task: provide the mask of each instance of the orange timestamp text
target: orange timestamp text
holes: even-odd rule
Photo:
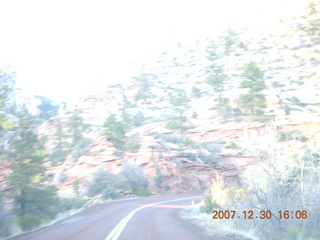
[[[263,211],[263,210],[258,212],[252,211],[252,210],[239,212],[234,210],[215,210],[211,213],[213,213],[212,219],[236,219],[234,218],[243,219],[270,219],[274,217],[278,218],[279,219],[307,219],[308,215],[306,210],[300,211],[290,211],[286,210],[282,211],[279,211],[275,214],[270,211],[271,210]]]

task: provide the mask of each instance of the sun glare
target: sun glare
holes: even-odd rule
[[[214,0],[186,1],[139,1],[121,1],[117,2],[95,1],[90,2],[80,1],[57,1],[49,3],[42,1],[31,1],[25,2],[19,1],[1,2],[0,7],[4,10],[0,17],[0,26],[4,37],[0,39],[0,64],[12,65],[13,69],[17,72],[19,85],[28,92],[60,99],[80,95],[94,83],[101,85],[113,82],[120,82],[129,78],[132,72],[131,61],[142,62],[155,55],[178,42],[193,42],[197,39],[210,38],[230,28],[240,31],[247,28],[255,35],[264,34],[268,31],[274,31],[279,24],[280,19],[285,20],[305,13],[306,0],[272,0],[268,1],[256,0],[245,0],[241,1],[233,0],[220,1]]]

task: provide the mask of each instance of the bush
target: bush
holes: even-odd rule
[[[117,149],[115,149],[112,154],[115,156],[121,156],[122,154],[122,152]]]
[[[65,161],[66,157],[70,151],[66,150],[54,150],[49,156],[49,160],[53,162],[54,165],[55,163],[55,165]]]
[[[227,222],[228,226],[235,230],[251,232],[255,232],[255,238],[263,240],[295,240],[320,239],[319,221],[320,215],[320,205],[319,201],[320,183],[320,177],[319,166],[315,165],[315,161],[320,157],[316,154],[311,154],[318,151],[307,151],[307,153],[297,150],[288,156],[283,153],[283,148],[278,150],[275,145],[271,145],[268,149],[264,151],[263,155],[256,157],[259,159],[258,165],[249,167],[242,177],[243,188],[236,193],[229,194],[228,205],[228,210],[235,210],[239,212],[258,209],[262,210],[269,211],[274,215],[268,220],[258,218],[253,221],[247,221],[243,219],[223,220],[219,220],[219,224]],[[296,219],[294,212],[304,210],[307,212],[307,219]],[[285,211],[289,211],[290,217],[279,219],[279,211]]]
[[[132,137],[129,137],[128,141],[126,141],[125,145],[125,149],[128,151],[132,151],[138,149],[140,146],[140,141],[141,141],[139,137],[135,136],[130,136]]]
[[[128,184],[132,191],[134,191],[134,189],[147,188],[148,186],[148,181],[140,167],[139,167],[136,165],[132,165],[126,162],[124,162],[122,168],[122,172],[121,172],[125,177],[127,180]]]
[[[34,229],[40,226],[42,221],[39,217],[31,215],[23,215],[19,217],[19,224],[21,227],[23,231],[29,231]]]
[[[132,118],[133,125],[136,127],[142,126],[145,123],[146,119],[144,115],[140,112],[139,112],[135,114]]]
[[[202,203],[201,207],[200,208],[200,212],[208,214],[212,213],[212,211],[216,210],[220,210],[221,208],[221,206],[214,201],[211,196],[206,196]]]
[[[181,168],[185,168],[185,164],[180,161],[182,160],[175,158],[173,158],[172,161],[173,162],[179,167]]]
[[[101,196],[102,195],[104,199],[116,199],[120,197],[120,193],[113,187],[112,186],[104,188],[101,192]]]
[[[304,105],[305,104],[301,103],[300,99],[299,99],[295,96],[294,96],[290,99],[287,100],[291,101],[294,105],[301,106],[303,107]]]
[[[100,194],[102,194],[104,198],[115,197],[119,197],[113,192],[119,189],[128,190],[130,186],[128,181],[123,174],[115,174],[99,169],[94,175],[92,181],[87,184],[87,195],[90,196],[94,196]]]
[[[204,143],[201,143],[201,146],[205,149],[212,153],[221,152],[221,148],[219,144],[217,143],[213,143],[208,142]]]
[[[182,139],[181,135],[173,134],[162,134],[157,136],[154,138],[159,139],[159,138],[167,142],[169,142],[177,144],[181,143],[183,141],[183,137]]]
[[[154,179],[157,187],[159,188],[163,188],[162,184],[163,182],[163,175],[161,174],[156,174],[158,175],[154,176]]]
[[[174,130],[180,129],[180,125],[178,121],[171,121],[167,122],[165,126],[167,129]]]
[[[63,198],[59,200],[61,201],[60,202],[57,210],[60,212],[65,212],[74,209],[79,209],[83,207],[85,205],[86,201],[84,199],[80,198]]]
[[[214,154],[209,153],[209,154],[201,150],[198,150],[198,153],[199,157],[205,164],[209,165],[213,165],[222,160],[221,156]]]
[[[228,191],[226,187],[226,183],[223,176],[221,175],[216,175],[216,178],[209,183],[208,189],[206,193],[205,199],[202,202],[202,204],[200,208],[200,211],[204,213],[210,213],[214,210],[218,210],[222,208],[221,206],[226,203],[227,195]]]
[[[184,157],[185,157],[191,161],[194,162],[197,160],[197,157],[195,153],[191,152],[182,152],[177,156]]]
[[[228,149],[241,149],[238,145],[233,142],[232,141],[231,143],[224,148]]]
[[[133,190],[133,194],[137,195],[138,196],[143,196],[141,197],[149,196],[150,194],[149,190],[146,188],[134,188]]]
[[[299,130],[296,129],[285,132],[283,130],[282,132],[278,132],[277,137],[277,141],[282,142],[284,142],[294,140],[298,141],[303,142],[307,141],[307,137]]]
[[[89,149],[87,148],[83,148],[85,149],[79,149],[75,151],[72,155],[72,162],[76,162],[80,157],[89,152]]]
[[[82,139],[77,142],[77,143],[73,148],[73,149],[77,150],[84,149],[88,149],[86,148],[92,141],[92,140],[88,138],[82,138]]]
[[[47,187],[43,189],[39,188],[24,187],[18,195],[14,196],[14,209],[15,213],[19,216],[25,215],[36,216],[44,220],[50,220],[56,217],[57,212],[56,209],[59,204],[59,199],[57,195],[55,187]]]
[[[190,146],[194,144],[195,142],[192,140],[188,138],[184,138],[186,139],[184,141],[185,145]]]
[[[8,237],[11,233],[11,226],[13,222],[13,218],[9,214],[0,211],[0,240],[3,236],[3,238]]]

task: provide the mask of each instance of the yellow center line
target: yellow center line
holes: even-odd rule
[[[128,222],[133,216],[135,213],[142,209],[152,206],[164,203],[172,202],[177,201],[190,199],[202,197],[204,196],[198,196],[196,197],[180,198],[180,199],[164,201],[151,204],[138,208],[132,211],[118,223],[110,233],[105,240],[117,240],[120,235]]]

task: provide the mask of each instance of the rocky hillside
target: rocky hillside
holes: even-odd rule
[[[317,71],[320,67],[320,12],[312,15],[287,22],[279,22],[276,31],[258,37],[247,31],[229,31],[216,39],[200,40],[191,45],[180,44],[165,51],[154,60],[149,62],[137,76],[135,76],[126,83],[110,86],[83,97],[79,102],[77,107],[86,124],[90,126],[86,134],[92,141],[81,154],[75,158],[74,151],[69,154],[65,161],[49,168],[55,176],[54,180],[62,196],[71,196],[75,194],[75,184],[79,187],[81,193],[85,193],[85,184],[99,168],[115,173],[120,172],[124,161],[141,166],[149,181],[151,191],[159,193],[167,191],[179,192],[205,189],[207,183],[216,173],[223,173],[229,180],[230,184],[237,184],[239,174],[249,164],[254,164],[256,159],[250,149],[255,144],[254,139],[262,139],[268,134],[275,134],[294,130],[303,133],[306,142],[319,140],[320,119],[319,112],[320,76]],[[267,87],[265,91],[267,107],[264,118],[260,122],[254,121],[248,116],[237,116],[235,112],[239,106],[237,99],[244,89],[239,88],[244,66],[253,61],[264,73],[264,77]],[[107,136],[103,134],[103,124],[110,113],[120,115],[125,107],[128,114],[141,116],[136,121],[135,127],[126,133],[126,139],[133,139],[138,145],[125,151],[119,151]],[[205,69],[212,63],[207,58],[210,41],[215,40],[218,58],[215,63],[223,68],[228,78],[224,93],[233,112],[228,115],[217,111],[213,89],[206,81],[208,74]],[[172,107],[169,96],[176,89],[184,89],[190,100],[186,113],[190,127],[185,133],[184,141],[179,131],[167,129],[166,124],[171,118]],[[43,124],[38,131],[39,136],[47,136],[49,140],[45,145],[49,153],[53,148],[57,122],[67,123],[71,113],[66,113],[51,119]],[[226,47],[227,41],[231,42],[227,52]],[[5,175],[6,169],[0,169]]]

